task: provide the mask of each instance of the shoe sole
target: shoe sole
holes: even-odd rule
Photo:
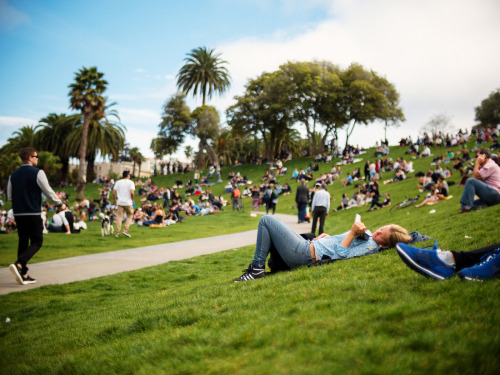
[[[17,267],[13,264],[12,263],[9,267],[10,270],[14,276],[16,280],[20,285],[24,285],[25,284],[22,277],[19,273]]]
[[[127,233],[123,233],[123,235],[129,238],[131,238],[131,235]]]
[[[408,254],[397,245],[396,248],[398,254],[403,261],[408,267],[426,277],[435,279],[439,280],[443,280],[448,279],[444,277],[436,274],[420,266],[416,263],[411,258]]]
[[[36,283],[36,280],[32,280],[28,281],[23,281],[24,286],[25,285],[28,284],[32,284]]]

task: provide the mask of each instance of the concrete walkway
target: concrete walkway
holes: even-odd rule
[[[69,258],[46,262],[29,264],[30,274],[38,280],[35,284],[19,285],[8,268],[0,268],[0,295],[36,288],[46,285],[61,284],[84,280],[157,265],[176,260],[180,260],[255,244],[257,229],[249,231],[232,234],[165,244],[130,249]],[[275,217],[298,233],[310,232],[310,224],[297,224],[297,216],[276,214]]]

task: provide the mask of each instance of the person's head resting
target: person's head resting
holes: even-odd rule
[[[32,164],[38,161],[38,157],[37,152],[34,148],[30,147],[24,147],[19,153],[19,155],[24,165],[28,163]]]
[[[128,178],[130,176],[130,172],[128,171],[123,171],[122,175],[124,179]]]
[[[378,229],[372,234],[372,238],[377,244],[391,248],[395,247],[397,243],[407,243],[411,241],[411,237],[406,229],[398,225],[392,224],[385,226]]]

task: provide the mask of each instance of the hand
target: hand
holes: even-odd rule
[[[323,233],[321,234],[317,237],[312,240],[313,241],[323,238],[331,236],[325,233]]]
[[[476,163],[477,163],[481,166],[487,161],[486,156],[483,154],[479,154],[476,159]]]
[[[356,236],[357,235],[363,234],[366,230],[367,229],[365,225],[361,222],[357,222],[353,224],[350,232],[354,235]]]

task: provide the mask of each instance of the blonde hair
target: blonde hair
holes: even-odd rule
[[[404,243],[408,243],[412,239],[407,230],[399,225],[391,224],[390,227],[389,236],[387,240],[386,246],[391,247],[389,248],[395,247],[397,243],[401,242]]]

